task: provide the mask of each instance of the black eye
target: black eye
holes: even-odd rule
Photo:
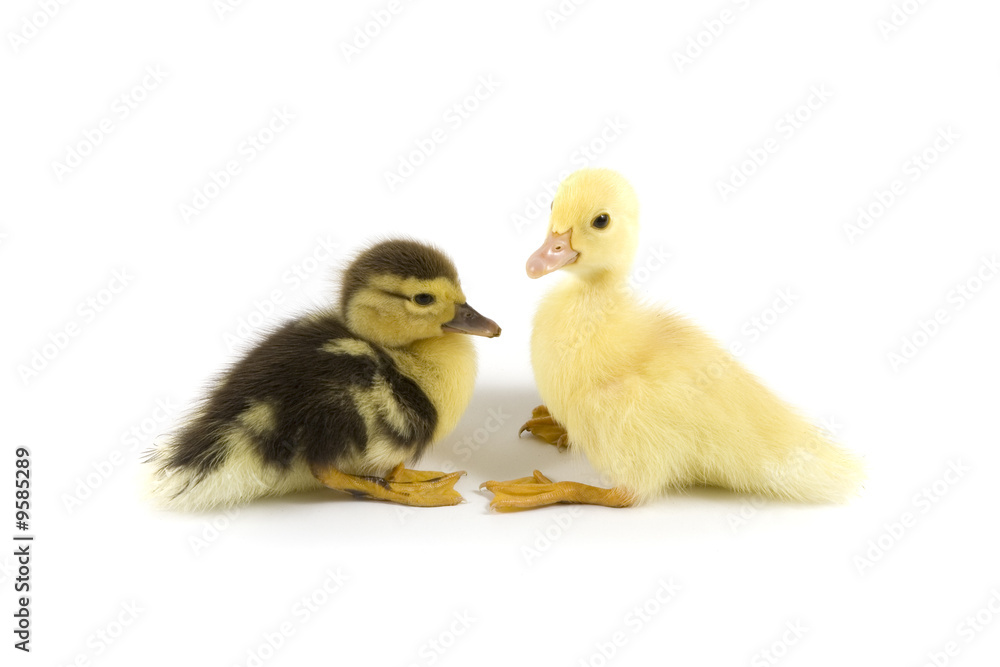
[[[433,304],[436,298],[432,295],[427,293],[420,293],[413,297],[414,302],[419,305],[426,306]]]
[[[595,218],[592,222],[592,226],[595,228],[602,229],[606,228],[610,222],[610,216],[606,213],[602,213]]]

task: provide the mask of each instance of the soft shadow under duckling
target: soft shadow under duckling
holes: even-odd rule
[[[323,486],[362,497],[418,506],[455,505],[463,500],[453,485],[464,472],[446,473],[406,469],[430,446],[452,432],[472,396],[476,370],[475,348],[466,334],[499,337],[500,327],[468,306],[454,266],[444,254],[430,246],[405,239],[377,243],[360,254],[344,271],[339,311],[319,311],[294,320],[271,333],[222,376],[186,424],[146,459],[149,493],[159,505],[180,509],[202,509]]]

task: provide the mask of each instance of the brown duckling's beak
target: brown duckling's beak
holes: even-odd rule
[[[466,303],[456,305],[454,319],[442,325],[442,331],[447,332],[462,333],[487,337],[491,338],[499,336],[502,329],[492,320],[483,316]]]
[[[545,275],[575,261],[579,253],[572,248],[571,241],[571,229],[559,235],[551,233],[542,246],[531,255],[526,264],[526,270],[529,277],[534,279]]]

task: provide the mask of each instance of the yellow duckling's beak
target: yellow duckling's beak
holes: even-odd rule
[[[449,333],[462,333],[487,337],[498,337],[501,333],[501,329],[496,322],[483,316],[466,303],[455,305],[455,314],[452,320],[442,325],[442,331]]]
[[[575,261],[580,254],[572,248],[571,241],[572,229],[560,234],[551,233],[542,246],[531,255],[526,264],[526,270],[529,277],[533,279],[541,277]]]

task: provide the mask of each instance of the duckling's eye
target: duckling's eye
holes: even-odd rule
[[[425,293],[420,293],[413,297],[414,302],[422,306],[427,306],[433,304],[436,298],[431,294]]]
[[[610,222],[610,218],[607,213],[603,213],[598,216],[592,221],[592,225],[594,228],[603,229],[607,227]]]

